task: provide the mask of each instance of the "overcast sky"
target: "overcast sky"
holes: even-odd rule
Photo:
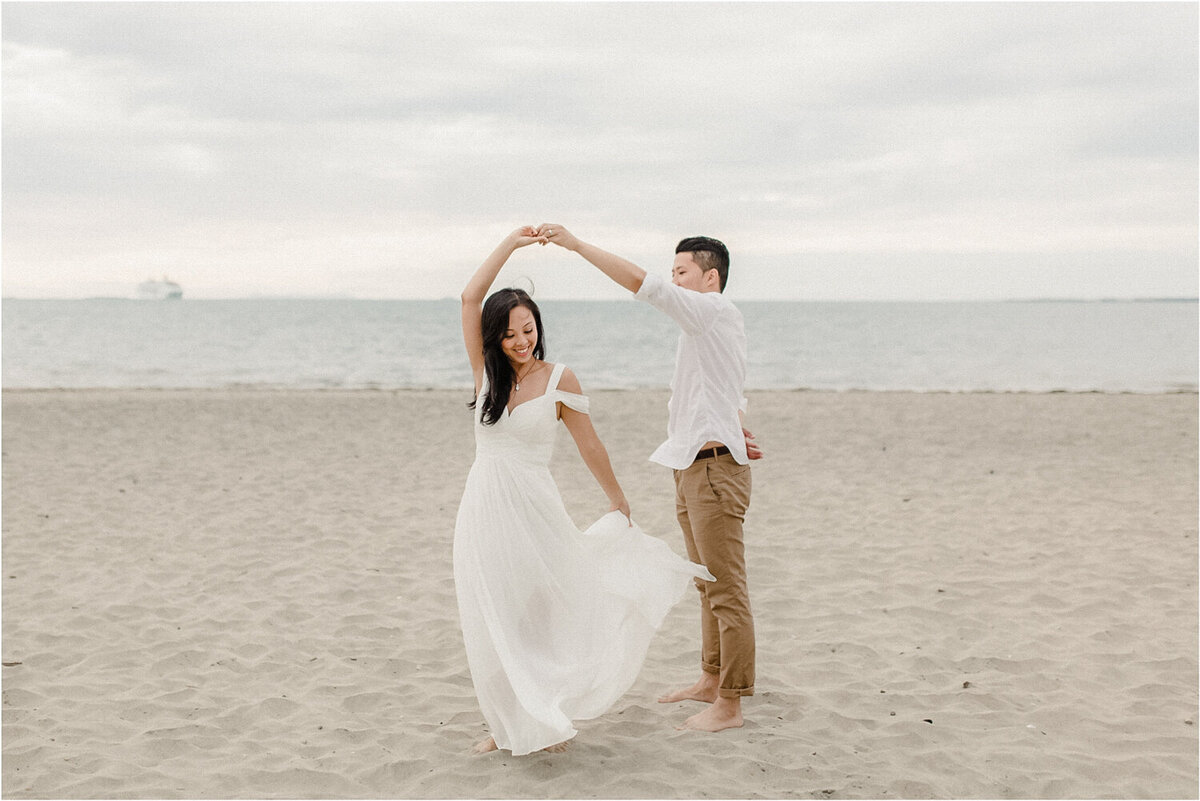
[[[182,284],[188,297],[347,295],[386,298],[456,297],[475,266],[510,229],[553,220],[593,243],[666,274],[678,238],[698,233],[727,242],[734,259],[728,293],[735,299],[934,299],[1189,296],[1197,295],[1198,101],[1197,3],[939,4],[893,3],[335,3],[3,3],[3,289],[5,296],[131,295],[138,281],[165,273]],[[514,255],[501,283],[532,279],[540,297],[616,298],[624,294],[575,256],[555,247],[533,247]]]

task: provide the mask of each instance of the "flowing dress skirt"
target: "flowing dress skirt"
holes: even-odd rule
[[[705,569],[678,556],[661,540],[648,535],[618,512],[610,512],[581,533],[570,520],[547,468],[512,464],[496,459],[481,459],[473,465],[458,515],[454,547],[454,573],[464,642],[478,702],[498,747],[523,755],[569,739],[577,733],[571,722],[601,716],[636,680],[652,637],[670,609],[681,599],[696,577],[713,580]]]

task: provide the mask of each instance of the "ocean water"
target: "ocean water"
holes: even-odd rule
[[[472,380],[460,337],[458,301],[280,300],[188,300],[168,302],[116,300],[4,300],[2,304],[2,384],[5,389],[127,387],[178,388],[239,387],[288,388],[469,388]],[[1170,302],[980,302],[962,303],[740,302],[749,341],[748,389],[1171,392],[1198,389],[1198,318],[1196,301]],[[666,316],[637,301],[541,301],[549,360],[570,364],[587,389],[667,387],[672,371],[677,329]]]

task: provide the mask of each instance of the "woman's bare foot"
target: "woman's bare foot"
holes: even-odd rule
[[[703,711],[687,719],[677,730],[687,730],[707,732],[717,732],[725,729],[742,727],[744,722],[741,710],[740,698],[728,698],[720,697],[713,704]]]
[[[719,680],[716,675],[705,672],[694,685],[667,693],[658,698],[658,703],[671,703],[688,700],[692,700],[711,703],[717,700]]]
[[[476,744],[472,749],[473,754],[483,754],[498,750],[498,748],[493,737],[488,737],[487,739]],[[570,741],[566,741],[546,747],[542,751],[550,753],[561,753],[567,751],[570,746]]]

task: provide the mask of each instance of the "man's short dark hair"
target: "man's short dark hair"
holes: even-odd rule
[[[704,272],[713,269],[718,271],[720,292],[724,291],[728,279],[729,255],[726,246],[718,240],[710,237],[697,236],[686,238],[680,241],[675,250],[676,254],[687,252],[693,254],[693,258]]]

